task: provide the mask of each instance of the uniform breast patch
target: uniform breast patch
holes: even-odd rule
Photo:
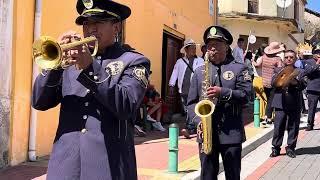
[[[230,80],[234,78],[234,73],[231,71],[227,71],[223,73],[223,78],[226,80]]]
[[[117,74],[121,73],[124,68],[124,63],[121,61],[117,61],[109,63],[106,67],[106,72],[107,72],[112,76],[119,75]]]
[[[251,81],[252,79],[250,75],[248,70],[244,70],[246,71],[243,71],[244,80],[247,81]]]
[[[132,75],[144,85],[144,87],[147,87],[148,85],[148,80],[146,76],[146,68],[142,66],[140,67],[135,67],[133,71]]]

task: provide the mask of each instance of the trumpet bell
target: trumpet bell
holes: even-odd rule
[[[62,51],[59,44],[52,38],[47,36],[41,36],[40,39],[36,40],[33,45],[33,57],[36,64],[42,69],[50,70],[51,69],[55,69],[59,67],[61,63]]]
[[[69,66],[68,60],[64,59],[62,55],[64,51],[71,49],[78,46],[92,42],[95,42],[95,44],[93,52],[90,56],[95,56],[98,50],[98,40],[94,37],[93,36],[85,38],[79,41],[72,42],[67,44],[60,45],[57,41],[52,38],[48,36],[41,36],[40,38],[33,43],[33,59],[38,66],[42,69],[49,70],[63,68],[65,68]]]

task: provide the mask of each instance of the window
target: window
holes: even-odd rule
[[[258,8],[259,10],[259,0],[248,0],[248,13],[252,13],[257,14],[259,13]]]

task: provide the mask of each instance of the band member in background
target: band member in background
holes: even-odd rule
[[[240,62],[244,63],[245,52],[244,51],[245,46],[245,42],[243,38],[238,38],[237,45],[233,50],[233,52],[232,53],[235,60]]]
[[[184,54],[184,57],[180,58],[177,60],[170,78],[169,84],[170,88],[170,92],[173,93],[177,80],[178,82],[178,87],[184,111],[184,113],[187,113],[187,107],[186,109],[188,95],[190,84],[191,79],[196,68],[202,65],[203,65],[203,59],[199,57],[197,57],[196,52],[196,44],[193,39],[188,39],[184,42],[184,46],[181,48],[180,52]],[[186,127],[182,129],[181,133],[187,138],[189,138],[191,133],[192,134],[196,133],[196,128],[193,122],[192,123],[190,119],[187,115],[186,120]]]
[[[206,180],[212,180],[216,179],[219,171],[219,154],[221,154],[224,166],[225,174],[227,180],[235,180],[240,179],[241,163],[241,156],[242,144],[245,140],[244,124],[242,118],[242,105],[248,102],[251,92],[252,81],[247,68],[244,64],[234,60],[229,47],[232,43],[233,39],[229,31],[219,26],[211,26],[205,31],[203,39],[206,44],[209,55],[210,64],[209,64],[211,71],[209,72],[212,85],[208,88],[206,93],[211,100],[218,100],[212,116],[213,122],[212,128],[213,146],[212,152],[208,155],[204,153],[202,144],[203,140],[202,138],[201,119],[195,113],[195,105],[201,100],[204,66],[197,68],[192,80],[188,97],[188,114],[198,126],[198,135],[199,149],[201,164],[201,179]]]
[[[308,79],[307,87],[308,101],[308,108],[309,106],[308,113],[308,120],[307,131],[313,130],[314,124],[315,114],[317,110],[317,105],[320,100],[320,71],[319,67],[320,61],[320,44],[319,44],[313,48],[313,58],[304,60],[302,61],[304,65],[305,72],[304,72]]]
[[[79,15],[75,22],[83,27],[83,37],[95,36],[99,43],[99,49],[96,57],[92,58],[89,50],[86,45],[75,47],[66,53],[70,66],[65,69],[43,71],[35,81],[32,100],[32,105],[35,109],[43,111],[50,109],[61,103],[59,123],[48,167],[47,180],[70,179],[120,180],[137,179],[137,173],[134,143],[134,117],[136,117],[137,109],[143,99],[148,83],[148,75],[150,67],[149,59],[140,54],[126,50],[116,41],[121,30],[121,22],[130,16],[131,12],[130,7],[108,0],[78,0],[76,8]],[[65,33],[61,38],[61,43],[68,43],[75,39],[79,39],[81,35],[74,33]]]
[[[287,125],[288,137],[287,142],[286,153],[288,157],[294,158],[296,157],[295,150],[299,131],[300,117],[301,116],[300,111],[302,104],[300,96],[305,86],[303,82],[300,78],[296,78],[289,82],[289,85],[286,87],[279,87],[275,88],[275,92],[274,97],[272,103],[272,107],[275,108],[274,132],[272,142],[272,152],[269,157],[275,157],[280,155],[281,146],[283,141],[284,133]],[[272,80],[273,86],[281,70],[289,66],[296,68],[294,64],[297,58],[295,51],[291,50],[286,50],[284,54],[284,68],[275,68],[275,73]],[[286,76],[290,76],[287,73]]]

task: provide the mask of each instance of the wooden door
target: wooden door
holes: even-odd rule
[[[175,37],[169,33],[165,32],[163,34],[163,38],[162,59],[162,82],[161,91],[162,97],[165,101],[169,107],[170,112],[173,113],[178,113],[182,111],[181,105],[180,96],[178,92],[177,81],[176,84],[175,89],[173,93],[169,93],[169,82],[174,66],[176,62],[181,56],[180,50],[183,45],[183,40]]]

